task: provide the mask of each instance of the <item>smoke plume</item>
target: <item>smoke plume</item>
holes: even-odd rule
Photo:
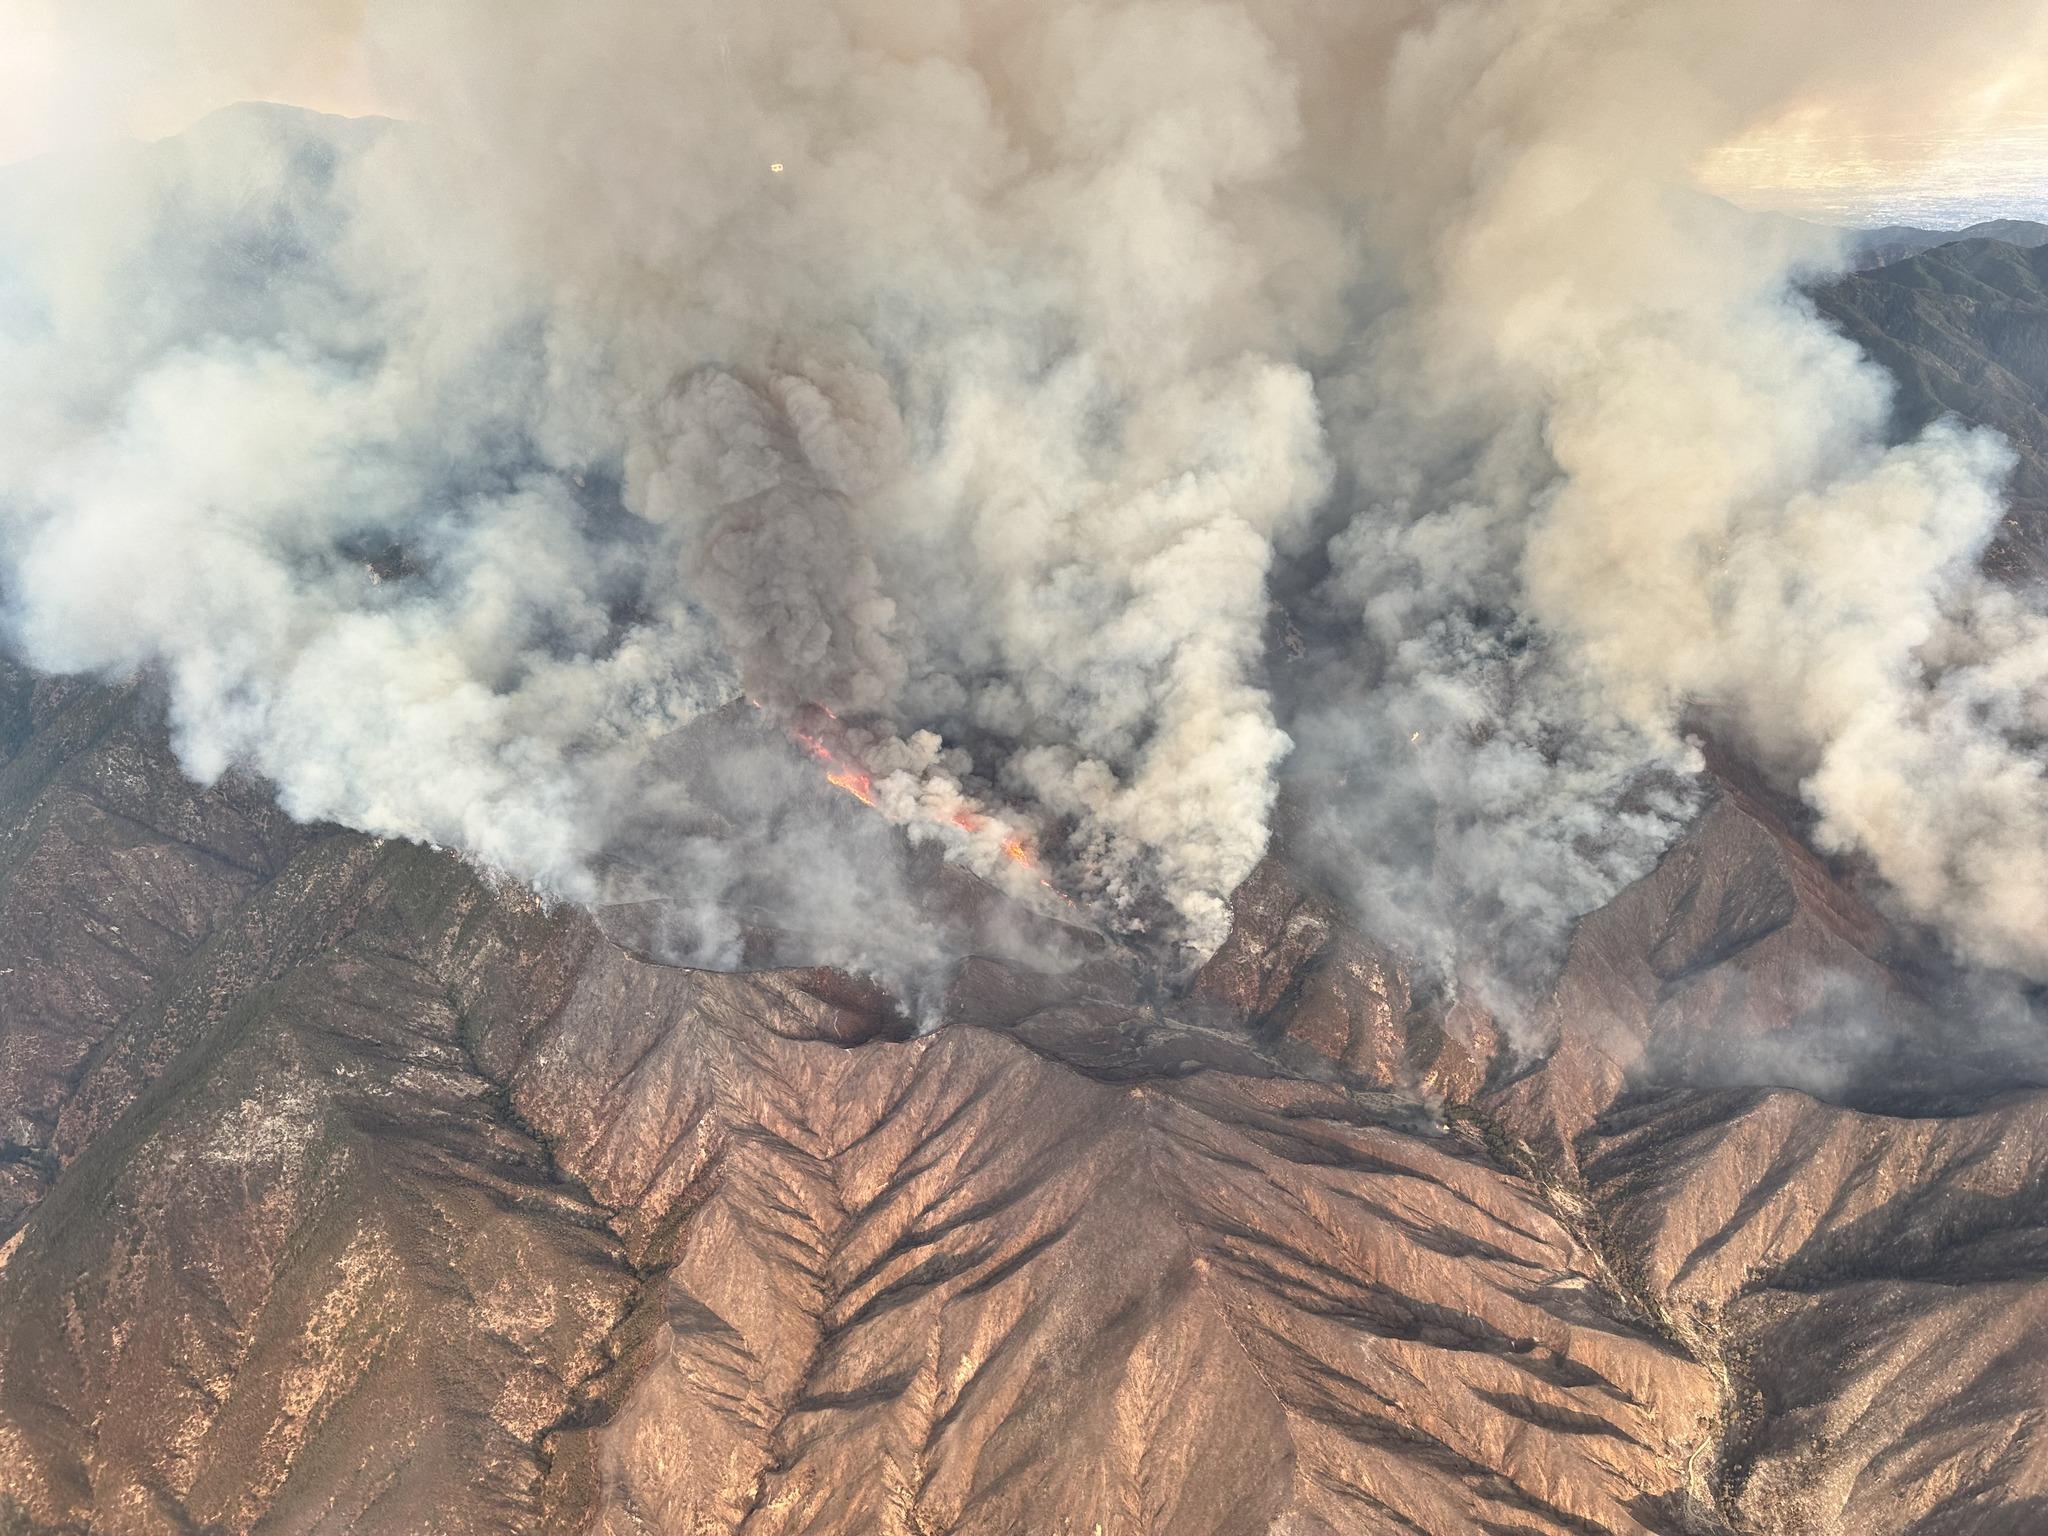
[[[1451,968],[1534,969],[1570,920],[1643,871],[1691,811],[1689,728],[1726,732],[1811,800],[1828,846],[1869,861],[1901,903],[1973,958],[2048,978],[2048,792],[2040,773],[2042,614],[1977,574],[2009,459],[1996,438],[1947,426],[1889,444],[1886,381],[1798,296],[1836,252],[1687,190],[1690,168],[1722,143],[1819,95],[1840,112],[1905,112],[2048,40],[2029,0],[1691,5],[1676,1],[836,0],[488,6],[477,0],[364,0],[246,16],[237,0],[134,6],[147,54],[125,60],[116,4],[72,41],[107,77],[255,95],[308,70],[363,86],[394,121],[236,107],[154,146],[85,150],[0,171],[0,529],[11,640],[36,666],[160,679],[187,769],[263,773],[294,814],[457,846],[481,864],[579,902],[653,891],[691,909],[692,953],[732,960],[749,910],[863,939],[862,964],[899,964],[891,884],[770,772],[736,777],[675,746],[747,698],[781,732],[832,721],[826,752],[886,818],[1030,900],[1045,883],[1184,962],[1222,939],[1228,895],[1266,849],[1283,764],[1326,788],[1317,841],[1375,920]]]

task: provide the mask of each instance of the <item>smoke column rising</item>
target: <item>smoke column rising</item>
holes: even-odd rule
[[[1819,92],[1845,104],[1881,80],[1890,112],[1969,84],[1984,38],[2044,42],[2037,5],[1981,0],[1931,20],[1918,5],[1421,4],[792,1],[785,4],[327,5],[236,32],[231,0],[145,8],[151,65],[261,83],[338,49],[399,125],[238,110],[155,147],[11,168],[0,191],[4,581],[13,641],[37,666],[161,677],[187,768],[266,774],[294,813],[442,843],[570,900],[607,896],[610,852],[659,825],[692,828],[672,874],[712,913],[735,865],[661,744],[744,694],[784,719],[817,705],[846,721],[892,817],[999,879],[1005,842],[1043,833],[1075,898],[1189,959],[1221,940],[1228,895],[1261,855],[1287,755],[1343,773],[1330,833],[1362,905],[1450,967],[1476,942],[1510,972],[1650,861],[1688,813],[1686,721],[1733,734],[1813,801],[1830,845],[1867,858],[1905,905],[1973,957],[2048,976],[2048,860],[2048,801],[2026,739],[2040,727],[2040,615],[1975,574],[2007,461],[1995,439],[1946,429],[1888,446],[1883,376],[1818,321],[1790,285],[1833,259],[1823,236],[1799,249],[1684,188],[1702,155]],[[1267,674],[1273,574],[1328,562],[1298,610],[1321,656],[1316,687],[1276,693]],[[792,913],[826,881],[871,904],[860,866],[809,861],[782,882]],[[731,914],[704,920],[706,958],[731,958]],[[91,47],[120,48],[108,5]]]

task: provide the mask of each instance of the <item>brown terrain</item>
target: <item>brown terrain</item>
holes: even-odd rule
[[[1917,943],[1802,841],[1798,812],[1731,762],[1716,763],[1706,808],[1656,871],[1582,922],[1537,1018],[1509,1030],[1468,1000],[1448,1003],[1277,851],[1237,895],[1233,937],[1184,994],[1158,997],[1112,954],[1041,969],[986,953],[957,967],[935,1027],[915,1032],[876,990],[821,970],[691,971],[649,957],[642,913],[551,911],[437,851],[287,821],[253,785],[194,788],[176,769],[148,693],[0,671],[0,1532],[599,1532],[609,1536],[1041,1536],[2040,1533],[2048,1520],[2048,1085],[1949,1023],[1967,1003]]]

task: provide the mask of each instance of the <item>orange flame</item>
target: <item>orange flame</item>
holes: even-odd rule
[[[827,782],[872,808],[878,808],[878,802],[874,794],[872,777],[868,772],[842,758],[820,739],[799,730],[792,732],[793,738],[812,756],[828,767]]]
[[[792,728],[791,736],[808,754],[826,766],[828,783],[871,808],[879,809],[872,774],[857,762],[843,755],[818,735]],[[1036,854],[1024,836],[1014,835],[1003,840],[1001,851],[1008,860],[1036,873],[1040,866]],[[953,825],[970,834],[982,832],[988,825],[987,818],[964,806],[950,813],[949,819]],[[814,707],[821,716],[836,723],[839,718],[820,704]],[[1041,878],[1040,884],[1053,891],[1050,882]]]
[[[828,773],[826,781],[850,794],[871,808],[877,808],[878,804],[872,792],[872,778],[867,774],[850,770]]]

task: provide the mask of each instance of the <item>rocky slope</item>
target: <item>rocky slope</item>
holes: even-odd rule
[[[2037,1044],[1993,1050],[1880,915],[1800,841],[1793,812],[1725,763],[1711,804],[1654,873],[1582,922],[1531,1040],[1510,1045],[1483,1014],[1417,999],[1397,960],[1343,929],[1325,902],[1271,861],[1240,895],[1238,932],[1200,984],[1254,1013],[1257,1029],[1321,1044],[1363,1077],[1453,1097],[1452,1117],[1483,1128],[1501,1162],[1526,1171],[1601,1260],[1600,1280],[1707,1371],[1723,1394],[1709,1464],[1720,1519],[1742,1532],[2030,1532],[2040,1527],[2048,1472],[2038,1428],[2048,1395],[2048,1088]]]
[[[1195,1532],[2028,1531],[2048,1490],[2040,1454],[2048,1093],[2010,1081],[1937,1112],[1891,1113],[1780,1087],[1672,1085],[1713,1075],[1685,1053],[1720,1019],[1795,1032],[1822,998],[1812,977],[1854,975],[1908,1018],[1914,982],[1888,962],[1884,922],[1810,854],[1766,797],[1732,780],[1658,872],[1581,926],[1533,1059],[1469,1004],[1446,1008],[1277,858],[1240,893],[1237,932],[1180,1007],[1147,1004],[1114,965],[1035,975],[988,957],[961,968],[943,1028],[913,1037],[871,993],[817,972],[701,973],[655,964],[587,918],[486,887],[447,854],[277,822],[246,790],[193,791],[170,768],[137,696],[10,677],[4,1023],[13,1204],[0,1279],[0,1516],[15,1531]]]
[[[1069,1533],[1075,1536],[1405,1533],[2029,1533],[2048,1521],[2048,1088],[2026,1016],[1997,1036],[1844,871],[1809,851],[1797,811],[1726,760],[1692,829],[1653,873],[1579,925],[1556,983],[1531,1016],[1505,1022],[1427,985],[1277,851],[1237,895],[1231,940],[1183,995],[1159,997],[1113,954],[1056,932],[960,964],[923,1032],[873,988],[821,970],[686,971],[652,957],[650,911],[551,912],[434,851],[288,823],[254,785],[185,783],[147,694],[0,672],[0,1532]],[[1821,298],[1840,324],[1896,334],[1904,413],[1962,404],[1986,417],[2029,392],[2040,257],[1962,245],[1846,282]],[[969,913],[990,898],[952,885],[936,900]]]
[[[488,889],[445,854],[268,824],[232,791],[192,792],[147,745],[135,697],[49,685],[18,690],[6,892],[24,913],[65,867],[104,942],[80,949],[81,907],[5,930],[11,1002],[0,1041],[24,1107],[9,1153],[21,1174],[0,1286],[0,1487],[18,1529],[1090,1531],[1662,1529],[1707,1506],[1701,1459],[1723,1407],[1714,1377],[1613,1286],[1583,1232],[1475,1131],[1247,1026],[1180,1022],[1136,1001],[1114,970],[1019,978],[984,960],[955,989],[982,1017],[913,1038],[857,990],[807,972],[708,975],[642,960],[586,919]],[[119,864],[72,865],[81,817],[124,782]],[[253,816],[273,837],[216,873]],[[173,922],[160,870],[196,875]]]
[[[1995,239],[1964,239],[1834,283],[1815,297],[1824,316],[1890,371],[1898,383],[1894,422],[1904,436],[1946,413],[1999,429],[2017,449],[2020,461],[2011,484],[2013,515],[1990,559],[1994,567],[2017,579],[2037,580],[2048,574],[2048,243],[2024,248]]]

